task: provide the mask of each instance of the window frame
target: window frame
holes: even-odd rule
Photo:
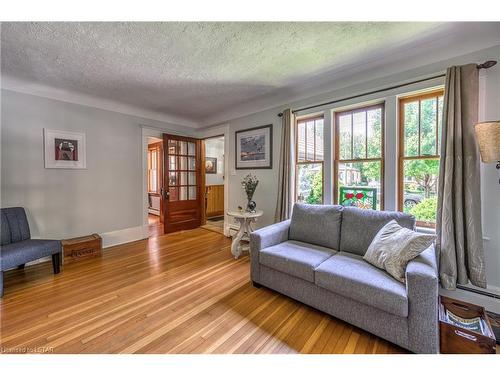
[[[379,161],[381,173],[380,190],[381,195],[380,204],[380,210],[385,210],[385,100],[378,103],[354,107],[346,110],[339,110],[334,112],[335,119],[334,134],[334,144],[335,150],[333,166],[333,198],[334,204],[339,204],[338,201],[339,188],[338,183],[339,163],[373,162]],[[367,112],[372,109],[377,109],[381,108],[381,156],[377,158],[349,159],[340,159],[340,134],[339,119],[341,115],[351,114],[351,129],[352,129],[352,117],[354,113],[363,112]],[[353,130],[351,131],[351,157],[353,156],[352,151],[354,146],[352,144],[352,138]],[[366,140],[366,149],[368,146],[367,138],[368,134],[366,130],[365,134]],[[368,156],[368,152],[366,150],[366,156]]]
[[[160,195],[162,173],[162,142],[157,142],[152,144],[148,144],[147,165],[148,163],[147,174],[147,184],[148,194],[153,195]],[[153,151],[156,151],[156,173],[157,177],[156,182],[156,191],[151,190],[151,171],[153,170],[151,167],[151,162]]]
[[[421,101],[426,99],[433,98],[437,99],[442,95],[444,101],[444,87],[423,92],[415,93],[405,96],[398,97],[398,164],[398,174],[397,178],[398,182],[398,187],[397,208],[399,212],[404,212],[404,162],[407,160],[441,160],[440,150],[438,147],[439,143],[438,126],[439,114],[439,102],[436,106],[436,154],[430,155],[420,155],[421,151]],[[405,138],[404,119],[405,117],[404,104],[418,101],[419,111],[418,109],[419,129],[419,139],[418,156],[405,156]],[[429,228],[435,228],[436,224],[417,220],[416,225],[420,227]]]
[[[294,133],[295,155],[295,170],[294,193],[294,202],[298,202],[298,171],[300,165],[321,164],[322,182],[322,194],[321,205],[325,204],[324,203],[325,197],[324,198],[325,188],[324,163],[325,157],[324,148],[325,150],[324,133],[325,127],[324,114],[317,115],[313,115],[300,117],[295,119],[294,124]],[[298,143],[299,135],[298,131],[299,123],[306,122],[314,120],[314,135],[316,135],[316,120],[320,119],[324,120],[323,121],[323,161],[316,160],[316,136],[314,136],[314,161],[307,161],[307,125],[305,128],[305,153],[304,157],[305,161],[299,161],[298,148]]]

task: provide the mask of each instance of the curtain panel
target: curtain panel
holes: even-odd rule
[[[280,152],[280,157],[278,181],[278,194],[275,215],[275,222],[278,222],[286,220],[290,218],[292,205],[292,182],[293,178],[291,145],[292,141],[292,127],[294,123],[294,115],[290,109],[283,110],[282,123],[282,132]]]
[[[478,97],[479,93],[478,70],[474,63],[462,66],[454,66],[447,69],[444,103],[438,195],[437,223],[436,230],[437,237],[436,246],[438,251],[440,264],[439,270],[441,285],[447,289],[455,289],[457,284],[467,284],[469,279],[472,284],[486,289],[486,283],[481,218],[480,173],[479,154],[473,127],[478,120]]]

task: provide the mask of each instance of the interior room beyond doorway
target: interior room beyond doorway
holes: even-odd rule
[[[204,228],[223,234],[224,226],[224,180],[225,176],[224,165],[224,142],[225,140],[224,135],[210,138],[204,140],[205,144],[205,213],[206,221]]]

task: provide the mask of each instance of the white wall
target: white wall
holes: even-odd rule
[[[216,138],[210,138],[205,140],[205,157],[213,157],[217,159],[217,173],[213,174],[205,173],[205,182],[206,186],[215,185],[224,185],[224,137],[218,137]]]
[[[265,211],[264,216],[257,224],[258,228],[273,223],[277,194],[279,152],[281,132],[281,119],[276,115],[287,107],[293,109],[337,99],[422,78],[444,72],[448,66],[488,60],[500,60],[500,46],[491,48],[455,58],[426,65],[403,73],[362,83],[291,103],[284,103],[282,106],[227,121],[229,125],[229,163],[230,167],[228,175],[229,195],[229,210],[245,204],[245,196],[240,183],[247,171],[236,171],[234,167],[234,131],[262,125],[273,124],[273,169],[252,171],[260,180],[255,196],[256,205]],[[300,115],[323,112],[325,117],[325,203],[332,203],[332,157],[334,148],[332,130],[332,112],[353,105],[385,100],[386,130],[385,145],[385,208],[389,210],[397,209],[397,97],[402,94],[444,84],[444,77],[430,81],[341,102],[337,104],[302,112]],[[492,289],[500,288],[500,187],[496,181],[497,177],[494,165],[482,166],[483,233],[484,231],[488,282]],[[485,101],[483,110],[486,120],[500,119],[500,64],[481,73],[483,83],[485,83]]]
[[[264,214],[258,221],[256,227],[260,227],[268,225],[274,222],[274,216],[275,210],[278,179],[278,168],[280,147],[281,131],[281,119],[277,117],[277,110],[268,110],[252,115],[230,121],[230,130],[228,139],[229,149],[229,170],[227,175],[229,186],[229,209],[235,209],[239,206],[246,207],[246,195],[242,187],[241,182],[246,175],[250,173],[258,177],[259,183],[257,187],[253,198],[257,205],[257,209],[263,210]],[[236,170],[235,165],[235,133],[236,131],[269,124],[273,124],[273,169],[244,170]]]
[[[65,238],[93,233],[110,233],[109,237],[103,236],[105,246],[146,235],[143,230],[143,186],[145,179],[143,174],[141,124],[158,127],[173,131],[191,133],[191,129],[85,106],[10,91],[2,89],[1,108],[1,207],[22,206],[26,208],[33,237],[54,238]],[[87,170],[44,169],[43,153],[43,128],[85,132],[87,148]]]
[[[485,239],[484,244],[487,281],[490,286],[497,289],[500,294],[500,193],[499,174],[495,167],[495,164],[487,164],[481,163],[481,182],[483,234]],[[500,66],[498,66],[482,71],[480,80],[484,90],[482,94],[483,99],[480,104],[480,121],[496,120],[500,120]],[[495,58],[500,64],[500,51],[497,51]]]

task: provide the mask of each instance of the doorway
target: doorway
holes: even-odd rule
[[[164,221],[163,210],[163,203],[161,198],[161,194],[163,187],[163,169],[162,165],[163,145],[163,140],[156,137],[148,137],[147,160],[147,190],[148,212],[148,233],[149,237],[154,237],[163,234],[163,225]]]
[[[204,157],[205,203],[204,201],[205,217],[205,223],[202,228],[224,234],[225,200],[225,193],[224,189],[225,181],[225,139],[224,135],[220,135],[204,139],[203,155]]]

